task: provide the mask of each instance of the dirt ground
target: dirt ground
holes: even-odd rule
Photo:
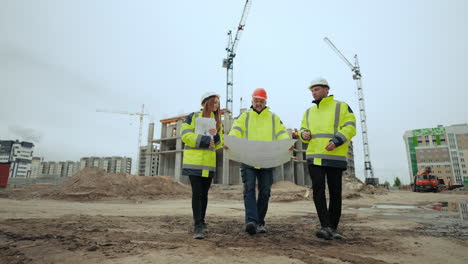
[[[269,233],[250,236],[243,231],[244,211],[241,186],[215,186],[211,189],[207,214],[209,232],[205,240],[192,240],[192,226],[190,192],[186,192],[182,195],[127,198],[88,199],[76,200],[52,198],[44,194],[24,195],[24,191],[1,190],[0,195],[0,263],[186,263],[414,263],[468,263],[468,216],[463,220],[458,203],[468,203],[467,192],[415,193],[408,191],[382,191],[357,188],[351,192],[345,191],[340,229],[346,239],[340,241],[326,241],[314,237],[318,222],[313,203],[307,195],[308,189],[293,184],[283,183],[272,187],[272,198],[266,220]]]

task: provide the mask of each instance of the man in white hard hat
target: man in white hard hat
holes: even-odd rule
[[[326,78],[317,78],[307,87],[311,91],[315,105],[306,110],[303,116],[299,137],[301,141],[308,144],[306,155],[310,177],[312,181],[313,197],[314,202],[321,225],[321,229],[316,232],[316,236],[323,239],[343,239],[337,230],[341,214],[342,197],[342,173],[347,167],[348,142],[356,135],[356,121],[352,110],[346,103],[334,100],[333,95],[328,95],[330,88]],[[325,194],[325,181],[328,185],[330,202],[328,209]]]

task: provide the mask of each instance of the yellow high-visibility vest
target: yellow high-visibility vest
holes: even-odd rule
[[[278,116],[272,112],[269,111],[269,107],[266,107],[259,115],[252,107],[250,110],[243,113],[234,121],[232,128],[229,134],[230,135],[240,138],[245,138],[249,140],[267,141],[270,142],[275,140],[288,139],[290,138],[285,127]]]
[[[210,136],[205,136],[195,133],[196,119],[203,116],[201,111],[190,114],[182,124],[180,134],[185,146],[183,151],[182,174],[185,175],[190,175],[206,177],[214,176],[216,169],[216,150],[222,148],[223,142],[224,142],[223,127],[221,127],[221,131],[218,132],[219,138],[215,137],[215,148],[208,148],[207,141],[209,145]],[[211,118],[214,118],[214,114],[211,112]]]
[[[315,105],[306,110],[303,116],[299,137],[303,143],[308,143],[308,147],[306,152],[306,156],[308,163],[320,166],[326,166],[343,168],[347,168],[347,158],[349,145],[349,141],[356,135],[356,120],[354,114],[351,109],[346,103],[334,100],[333,96],[329,96],[322,99],[317,106]],[[325,149],[326,145],[334,138],[339,140],[341,144],[331,151]],[[311,134],[311,140],[304,140],[301,133],[308,130]]]

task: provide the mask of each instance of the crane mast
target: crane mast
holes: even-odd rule
[[[223,59],[223,67],[227,69],[226,77],[227,81],[226,86],[226,108],[232,115],[233,111],[233,65],[234,59],[236,55],[236,51],[238,44],[240,38],[244,29],[246,20],[250,9],[251,4],[252,0],[246,0],[241,18],[235,35],[233,40],[232,32],[230,29],[227,34],[228,35],[227,48],[226,46],[227,55],[225,59]]]
[[[324,40],[332,49],[343,61],[350,68],[353,73],[353,79],[356,81],[358,97],[360,114],[362,135],[364,156],[364,169],[366,182],[367,184],[378,185],[378,179],[374,177],[373,169],[371,163],[369,147],[368,138],[367,121],[366,117],[364,96],[362,86],[362,77],[359,64],[357,55],[354,56],[354,65],[345,57],[327,37],[325,37]]]

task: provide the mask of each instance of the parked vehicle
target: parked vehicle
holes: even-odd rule
[[[447,190],[447,187],[445,183],[444,179],[439,178],[438,181],[438,187],[439,191],[443,191]]]
[[[422,192],[427,191],[438,192],[440,191],[439,186],[439,181],[437,176],[433,175],[416,175],[415,178],[413,187],[413,191],[416,192]]]

